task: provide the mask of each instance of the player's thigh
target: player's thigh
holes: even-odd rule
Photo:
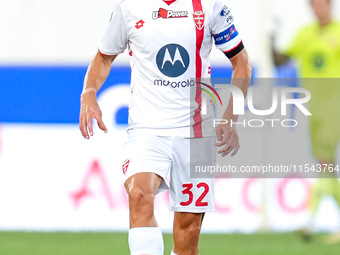
[[[123,150],[123,162],[122,169],[124,176],[123,181],[128,193],[133,188],[142,188],[143,191],[152,191],[156,190],[156,193],[168,190],[168,184],[167,177],[171,162],[169,151],[171,151],[171,139],[151,135],[147,135],[139,132],[131,131],[129,134]]]
[[[214,178],[191,178],[190,173],[190,169],[193,171],[197,165],[201,166],[204,165],[211,166],[211,165],[215,166],[215,158],[216,154],[215,139],[214,137],[207,137],[205,138],[194,138],[196,139],[179,138],[174,141],[172,162],[170,190],[170,210],[177,212],[184,212],[197,213],[214,212],[214,206],[213,198],[214,194]]]

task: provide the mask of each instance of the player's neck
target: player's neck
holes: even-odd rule
[[[318,22],[320,26],[320,27],[324,27],[330,24],[332,19],[331,18],[330,16],[326,16],[326,17],[319,19]]]

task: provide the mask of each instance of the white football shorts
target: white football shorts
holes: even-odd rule
[[[179,212],[191,212],[195,213],[208,212],[214,212],[214,206],[213,200],[214,192],[214,178],[190,178],[190,160],[192,165],[210,165],[215,166],[216,151],[215,142],[215,137],[194,138],[190,138],[171,136],[158,136],[139,130],[134,129],[128,131],[128,137],[123,149],[123,161],[122,168],[124,176],[124,182],[130,177],[138,173],[145,172],[151,172],[156,174],[163,178],[163,180],[157,192],[166,191],[170,189],[169,210]],[[170,183],[168,180],[169,170],[170,172]],[[190,156],[190,151],[195,154]]]

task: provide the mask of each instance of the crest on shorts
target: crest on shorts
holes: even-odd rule
[[[123,174],[125,175],[128,169],[129,163],[130,163],[130,159],[126,159],[123,164],[122,167]]]
[[[202,11],[195,11],[193,14],[193,16],[196,28],[199,30],[201,30],[204,26],[205,17],[205,13]]]

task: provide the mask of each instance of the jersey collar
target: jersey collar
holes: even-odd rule
[[[177,0],[163,0],[168,6],[175,2]]]

